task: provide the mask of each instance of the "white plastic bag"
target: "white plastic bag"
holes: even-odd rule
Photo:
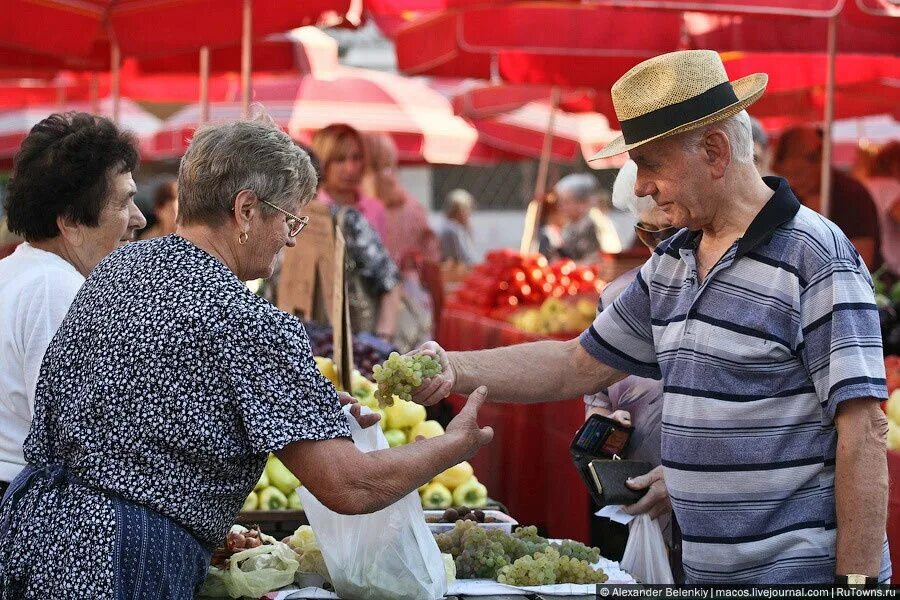
[[[419,495],[415,491],[389,507],[367,515],[340,515],[323,506],[304,486],[299,491],[304,510],[317,537],[337,595],[346,600],[384,600],[402,598],[412,600],[435,600],[445,597],[447,590],[447,580],[440,551],[426,523]],[[354,443],[359,450],[367,452],[389,448],[387,441],[379,426],[362,429],[349,414],[348,422]]]
[[[627,544],[620,564],[622,568],[640,582],[648,584],[673,584],[674,580],[669,563],[667,551],[661,529],[657,520],[653,519],[647,513],[636,516],[629,525],[630,530]]]

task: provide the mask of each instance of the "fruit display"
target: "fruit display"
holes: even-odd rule
[[[598,278],[599,268],[593,265],[579,265],[569,260],[558,261],[551,266],[541,254],[524,254],[508,249],[489,251],[484,263],[477,265],[462,283],[456,293],[448,299],[447,305],[458,307],[487,316],[493,314],[497,309],[508,310],[515,307],[540,305],[548,298],[560,298],[584,294],[596,295],[606,284]]]
[[[538,308],[526,308],[515,313],[507,320],[519,329],[531,333],[542,335],[554,335],[578,333],[585,330],[593,321],[596,315],[596,303],[584,298],[579,299],[573,304],[558,298],[550,297]]]
[[[381,409],[377,398],[378,386],[361,375],[357,370],[351,376],[352,394],[360,404],[381,415],[379,424],[391,448],[411,443],[420,438],[431,438],[444,434],[444,428],[436,421],[426,419],[426,408],[420,405],[393,395],[393,403]],[[419,491],[423,507],[431,509],[444,509],[454,506],[484,507],[488,500],[488,490],[477,479],[470,464],[462,462],[437,475],[432,481],[422,486]],[[303,484],[273,455],[269,455],[265,468],[257,484],[244,503],[242,511],[265,510],[302,510],[302,505],[296,489]],[[315,360],[320,373],[340,390],[334,363],[330,358],[316,356]]]
[[[469,520],[478,523],[489,524],[501,522],[496,517],[491,515],[480,509],[474,509],[464,506],[454,508],[447,508],[441,515],[431,518],[426,517],[426,521],[430,523],[455,523],[459,520]]]
[[[374,379],[378,387],[375,393],[379,408],[384,408],[393,404],[395,396],[411,402],[411,391],[422,384],[424,379],[435,376],[441,372],[440,362],[433,356],[426,354],[418,354],[411,356],[401,355],[396,352],[392,352],[383,364],[374,366],[373,371]]]
[[[365,377],[371,379],[373,372],[373,367],[385,360],[394,348],[387,342],[378,337],[366,332],[354,333],[352,342],[354,367]],[[310,339],[313,355],[333,359],[333,343],[332,328],[310,322],[304,322],[305,328]]]
[[[535,527],[521,527],[511,534],[499,529],[486,529],[479,527],[475,521],[462,519],[456,522],[454,529],[434,536],[441,551],[454,557],[457,577],[461,579],[495,579],[499,582],[517,586],[546,585],[561,583],[602,583],[608,578],[603,571],[592,567],[600,558],[600,551],[571,540],[553,544],[538,535]]]

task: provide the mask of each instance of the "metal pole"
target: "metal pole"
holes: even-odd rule
[[[200,72],[200,87],[199,91],[200,111],[199,123],[202,124],[208,121],[209,117],[209,46],[203,46],[200,50],[199,58]]]
[[[249,115],[249,109],[251,94],[251,80],[252,58],[251,54],[252,32],[252,0],[244,0],[243,7],[242,51],[242,59],[241,63],[242,71],[242,116],[246,119]]]
[[[89,87],[89,100],[92,113],[97,114],[99,113],[99,84],[98,77],[96,72],[92,72]]]
[[[119,124],[120,108],[120,69],[121,55],[119,45],[114,39],[111,43],[111,85],[112,107],[112,119],[114,123]]]
[[[828,54],[827,69],[825,112],[824,117],[820,195],[820,213],[827,218],[830,216],[832,143],[832,127],[834,119],[835,73],[837,25],[837,16],[829,17],[828,28],[827,50]]]
[[[547,181],[551,156],[552,144],[554,136],[556,115],[560,100],[560,91],[559,87],[553,87],[551,95],[551,105],[547,128],[545,133],[536,181],[534,195],[526,215],[525,229],[519,250],[524,253],[530,252],[540,224],[545,200]]]

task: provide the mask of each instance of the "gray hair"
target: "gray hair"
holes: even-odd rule
[[[769,141],[769,137],[759,120],[750,116],[752,140],[754,144],[759,144],[764,149],[768,148]]]
[[[222,223],[226,215],[232,211],[235,197],[242,190],[252,190],[258,197],[277,206],[288,206],[299,199],[303,205],[314,197],[317,181],[317,176],[307,153],[296,145],[267,115],[263,114],[251,120],[203,126],[197,130],[180,164],[178,181],[179,197],[178,219],[183,224],[200,223],[217,225]],[[275,211],[270,207],[262,205],[260,210]]]
[[[641,214],[654,207],[655,203],[651,196],[636,196],[634,192],[637,174],[637,166],[635,162],[629,159],[622,167],[617,174],[613,185],[612,196],[612,203],[618,209],[624,211],[630,211],[635,217],[640,218]]]
[[[744,164],[753,164],[753,148],[752,127],[750,117],[746,110],[743,110],[736,115],[704,127],[684,133],[681,138],[683,146],[686,150],[696,150],[701,146],[706,134],[713,128],[720,129],[724,131],[729,141],[733,158],[736,162]]]
[[[451,191],[446,195],[445,210],[446,216],[453,216],[464,210],[470,210],[474,204],[474,198],[471,193],[464,189],[457,189]]]
[[[593,175],[586,173],[574,173],[561,178],[554,187],[555,193],[560,194],[566,193],[570,195],[577,201],[583,203],[594,200],[600,192],[599,184],[597,180]]]

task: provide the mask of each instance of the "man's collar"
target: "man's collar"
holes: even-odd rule
[[[767,186],[774,190],[774,194],[756,216],[739,241],[735,256],[735,260],[740,258],[770,238],[776,229],[793,218],[799,210],[800,202],[796,197],[785,179],[778,177],[762,177]]]
[[[744,234],[739,241],[735,256],[735,261],[768,239],[777,228],[793,218],[800,208],[800,203],[785,179],[778,177],[762,177],[767,186],[774,190],[774,194],[756,216]],[[666,253],[676,258],[680,258],[680,249],[691,249],[696,250],[701,234],[701,230],[693,231],[682,229],[666,242],[662,243],[656,250],[657,255]]]

